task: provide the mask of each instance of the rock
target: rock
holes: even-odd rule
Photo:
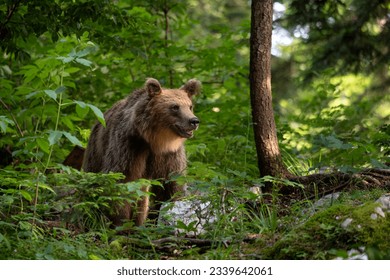
[[[332,205],[334,201],[338,199],[341,193],[339,192],[335,192],[337,193],[328,194],[321,198],[313,204],[313,206],[315,209],[324,207],[328,207]]]
[[[187,236],[195,236],[205,231],[205,225],[209,223],[213,223],[216,219],[214,215],[210,214],[211,212],[209,208],[210,204],[209,202],[203,202],[199,200],[190,200],[186,201],[177,201],[164,204],[161,209],[159,218],[158,223],[176,227],[178,222],[181,221],[189,229],[181,228],[177,228],[175,234],[177,234],[185,232]]]
[[[351,260],[368,260],[368,257],[366,253],[360,253],[359,251],[355,250],[352,249],[352,250],[347,253],[350,255],[348,259]]]
[[[215,210],[211,206],[210,202],[206,202],[199,200],[193,199],[189,200],[170,202],[168,202],[162,205],[159,215],[158,222],[159,224],[163,224],[168,226],[172,226],[176,228],[176,235],[183,233],[188,237],[193,237],[205,232],[206,225],[216,222]],[[249,190],[251,192],[260,197],[261,193],[261,186],[257,185],[253,185]],[[233,209],[228,209],[229,211]]]
[[[357,249],[352,249],[347,252],[348,256],[346,259],[349,260],[368,260],[368,257],[366,253],[365,252],[365,247],[360,247]],[[337,260],[341,260],[345,258],[343,258],[339,257],[335,259]]]
[[[383,218],[387,217],[386,216],[385,212],[383,211],[390,212],[390,194],[384,194],[386,195],[382,195],[378,200],[377,198],[376,203],[380,204],[380,206],[376,207],[374,211],[376,212],[370,215],[371,219],[376,220],[378,217],[379,216]]]
[[[381,207],[376,207],[375,210],[376,213],[380,216],[384,218],[385,218],[385,214],[382,209]]]
[[[380,207],[383,211],[390,212],[390,194],[385,194],[380,197],[380,198],[375,201],[380,204]]]
[[[352,218],[348,218],[345,220],[344,221],[341,225],[341,227],[345,229],[350,225],[353,220]]]
[[[332,206],[333,202],[338,199],[341,193],[340,192],[336,192],[336,193],[329,194],[322,197],[315,202],[308,208],[302,210],[302,214],[309,214],[310,216],[314,214],[319,210]]]

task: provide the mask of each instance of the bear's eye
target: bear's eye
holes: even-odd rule
[[[179,111],[180,108],[179,105],[175,105],[177,104],[171,106],[171,110],[175,112]]]
[[[190,106],[190,110],[192,111],[193,110],[193,106]]]

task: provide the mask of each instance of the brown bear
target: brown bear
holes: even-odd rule
[[[190,80],[179,89],[164,89],[156,79],[149,78],[146,82],[144,88],[136,90],[128,97],[118,102],[104,114],[106,122],[105,128],[99,122],[93,127],[84,157],[83,170],[89,172],[122,172],[125,176],[124,182],[132,181],[140,178],[153,179],[162,179],[164,187],[158,186],[154,187],[150,190],[145,187],[143,190],[152,193],[157,204],[170,199],[175,193],[183,191],[183,187],[178,185],[174,182],[168,180],[172,174],[182,174],[187,166],[187,161],[184,146],[185,139],[193,137],[193,132],[199,127],[199,119],[194,115],[192,97],[200,92],[201,86],[200,82],[194,79]],[[138,202],[137,209],[127,204],[119,209],[118,215],[113,218],[114,224],[119,224],[124,219],[133,219],[136,225],[142,225],[147,217],[149,210],[149,197],[145,196]]]

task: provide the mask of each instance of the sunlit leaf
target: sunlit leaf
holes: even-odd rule
[[[80,51],[75,54],[78,57],[83,57],[89,54],[95,50],[97,48],[94,46],[89,46],[84,49]]]
[[[28,201],[30,202],[32,201],[32,197],[31,194],[24,190],[19,190],[19,192],[23,197],[24,198]]]
[[[105,127],[106,126],[106,122],[105,121],[104,116],[100,109],[93,105],[89,104],[86,105],[90,108],[91,108],[95,115],[98,119],[101,124]]]
[[[76,109],[76,112],[81,114],[85,113],[85,112],[81,110],[85,108],[90,108],[93,112],[99,121],[103,126],[106,126],[104,116],[100,109],[95,106],[94,105],[85,103],[81,101],[76,101],[75,99],[74,103],[77,104]],[[77,107],[78,105],[80,107],[78,108]],[[77,110],[79,110],[79,112],[77,112]]]
[[[0,116],[0,128],[2,133],[6,133],[6,132],[8,125],[14,125],[14,122],[6,117],[7,116]]]
[[[45,94],[54,100],[56,100],[57,96],[57,93],[55,91],[51,90],[44,90]]]
[[[38,186],[41,190],[42,189],[47,190],[55,194],[56,192],[48,185],[44,183],[40,182],[39,181]]]
[[[87,104],[81,101],[75,101],[77,100],[73,101],[73,102],[82,108],[84,108],[88,105]]]
[[[37,137],[36,142],[41,149],[42,150],[46,153],[48,154],[50,150],[49,144],[47,140],[43,138],[38,138]]]
[[[88,60],[81,58],[77,58],[75,59],[76,61],[77,62],[85,66],[90,67],[92,64],[92,62]]]
[[[2,133],[6,133],[7,127],[7,123],[4,122],[0,120],[0,128]]]
[[[36,96],[37,95],[41,94],[41,92],[37,91],[33,91],[35,92],[32,92],[27,95],[26,94],[26,99],[29,99]]]
[[[69,68],[65,68],[65,70],[66,72],[71,74],[74,73],[75,73],[81,70],[80,68],[76,67],[67,67]]]
[[[80,106],[82,105],[78,104],[76,106],[76,111],[77,115],[81,118],[86,118],[84,117],[88,114],[89,110],[89,107],[85,106]]]
[[[61,138],[63,134],[63,132],[59,131],[51,131],[48,138],[50,146],[54,145],[54,144],[58,143],[58,142]]]
[[[78,138],[74,136],[67,132],[63,132],[63,135],[73,144],[79,146],[83,146],[83,144],[77,139]]]
[[[64,64],[65,62],[65,64],[70,62],[74,60],[75,58],[76,57],[68,56],[66,57],[60,56],[58,57],[57,58],[57,59],[62,61]]]

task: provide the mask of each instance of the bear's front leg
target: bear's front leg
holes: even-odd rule
[[[149,213],[149,207],[150,201],[149,194],[148,194],[144,196],[137,202],[137,211],[135,221],[136,226],[140,226],[143,225],[147,218]],[[143,187],[142,190],[144,192],[149,192],[149,187]]]

